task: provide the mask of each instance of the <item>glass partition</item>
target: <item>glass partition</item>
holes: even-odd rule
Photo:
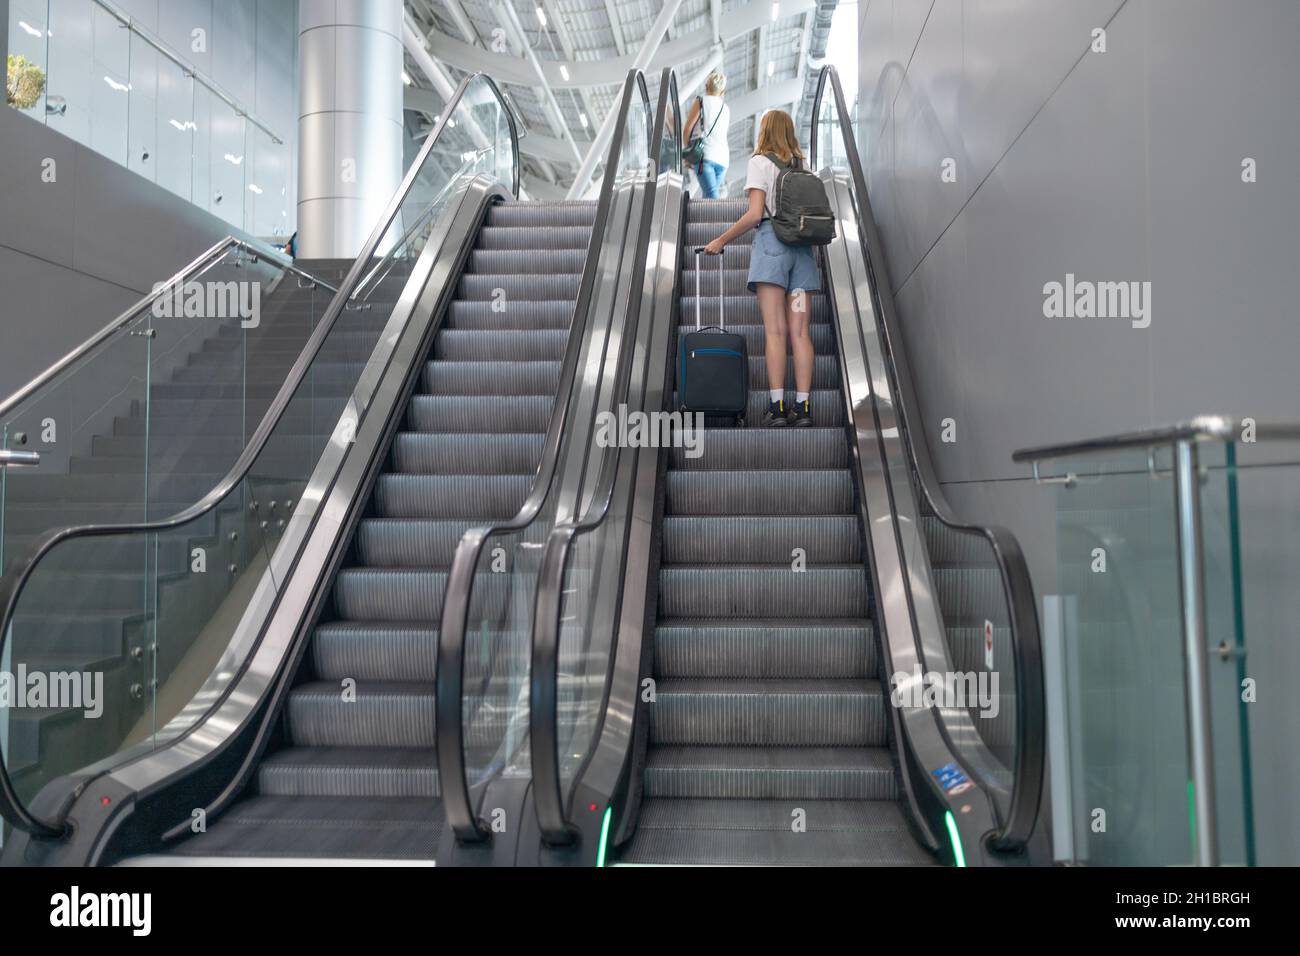
[[[133,748],[158,746],[190,727],[235,676],[216,667],[236,636],[256,635],[282,588],[321,499],[304,493],[310,484],[330,481],[352,443],[398,336],[384,333],[417,260],[442,216],[453,214],[457,188],[480,170],[516,169],[512,137],[489,130],[477,160],[449,168],[430,158],[411,174],[412,188],[421,188],[425,206],[404,203],[380,231],[374,250],[347,287],[331,297],[279,262],[235,246],[186,276],[178,296],[159,296],[169,312],[161,318],[151,304],[17,405],[2,423],[5,447],[41,452],[36,470],[0,469],[0,539],[6,543],[7,584],[15,589],[11,613],[0,624],[6,668],[46,676],[68,693],[58,706],[0,710],[7,771],[24,806],[48,781]],[[478,74],[466,80],[453,116],[466,127],[486,119],[483,97],[496,95],[490,81]],[[107,528],[76,528],[32,559],[31,550],[42,532],[72,524]],[[248,445],[265,419],[270,430],[256,446]]]
[[[1220,863],[1243,866],[1254,863],[1246,646],[1242,553],[1242,485],[1253,481],[1239,465],[1239,447],[1230,441],[1196,441],[1201,532],[1200,572],[1204,590],[1205,646],[1213,793],[1196,794],[1191,729],[1196,719],[1188,684],[1185,616],[1188,598],[1180,558],[1185,544],[1173,445],[1111,449],[1058,458],[1042,466],[1039,477],[1054,488],[1057,522],[1057,619],[1048,631],[1059,637],[1052,658],[1059,662],[1048,682],[1060,697],[1052,707],[1065,751],[1053,751],[1056,783],[1067,782],[1055,805],[1065,809],[1072,860],[1093,865],[1191,865],[1198,862],[1197,797],[1212,807]]]

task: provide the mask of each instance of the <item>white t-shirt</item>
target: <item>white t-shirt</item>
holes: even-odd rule
[[[706,95],[701,98],[702,103],[698,125],[704,134],[703,145],[703,157],[705,161],[713,162],[724,167],[728,166],[730,158],[728,136],[730,121],[730,112],[722,97]]]
[[[748,163],[745,186],[746,192],[751,189],[759,189],[765,192],[765,212],[769,218],[774,215],[773,196],[775,182],[780,170],[768,157],[761,155],[753,155]]]

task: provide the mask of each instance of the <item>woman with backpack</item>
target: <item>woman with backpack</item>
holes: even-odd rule
[[[728,132],[730,124],[730,111],[723,99],[726,83],[725,75],[715,71],[705,81],[705,95],[696,99],[692,104],[684,129],[684,140],[687,145],[683,158],[697,173],[703,198],[718,199],[729,158]]]
[[[810,311],[806,294],[820,290],[820,272],[811,246],[827,244],[834,235],[833,217],[820,179],[803,168],[805,162],[790,115],[782,110],[769,110],[761,120],[755,151],[748,164],[746,184],[749,208],[736,223],[703,248],[707,254],[718,255],[731,242],[757,226],[751,252],[747,286],[757,297],[765,329],[765,352],[770,402],[761,422],[766,427],[813,425],[810,406],[815,354],[809,330]],[[796,401],[788,411],[784,402],[787,338],[793,355]]]

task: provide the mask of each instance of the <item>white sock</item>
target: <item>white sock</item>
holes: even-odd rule
[[[796,399],[798,403],[802,403],[807,402],[810,396],[810,393],[805,391],[798,391],[796,394]]]
[[[770,398],[771,402],[778,402],[783,401],[784,395],[784,390],[782,389],[774,388],[769,390]]]

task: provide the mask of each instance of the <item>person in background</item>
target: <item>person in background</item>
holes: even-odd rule
[[[726,245],[758,226],[751,251],[747,288],[757,296],[765,330],[765,353],[771,402],[761,421],[764,427],[785,426],[807,427],[812,425],[810,399],[816,355],[809,330],[810,311],[806,295],[820,289],[820,274],[811,246],[788,246],[777,237],[770,220],[774,211],[772,196],[779,168],[769,156],[775,156],[784,164],[802,166],[805,160],[795,132],[793,120],[787,112],[773,108],[762,116],[754,154],[748,162],[746,185],[749,208],[738,221],[705,247],[706,254],[721,254]],[[787,343],[787,335],[794,362],[796,404],[787,411],[784,403]]]
[[[698,124],[703,131],[703,157],[696,169],[703,198],[710,199],[719,198],[724,175],[729,162],[728,132],[730,124],[730,111],[723,98],[726,86],[726,77],[714,70],[705,81],[705,94],[694,101],[689,112],[683,134],[683,142],[690,144],[694,129]]]

